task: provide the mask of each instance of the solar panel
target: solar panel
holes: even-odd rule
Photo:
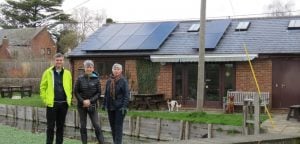
[[[140,45],[139,49],[147,50],[152,49],[158,49],[160,46],[165,40],[169,35],[175,28],[177,25],[177,23],[171,22],[167,22],[163,23],[160,23],[160,24],[146,40]]]
[[[121,24],[112,24],[107,27],[103,28],[103,30],[100,30],[95,33],[84,42],[85,51],[103,51],[126,50],[157,50],[169,35],[176,27],[178,23],[176,22],[155,22],[151,23],[147,23]]]
[[[206,23],[205,41],[205,49],[207,50],[211,50],[215,49],[215,48],[221,39],[223,35],[228,27],[230,23],[230,20],[213,20],[215,21],[210,21]],[[195,48],[198,49],[199,49],[199,40],[196,44]]]

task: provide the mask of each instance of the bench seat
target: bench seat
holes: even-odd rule
[[[233,102],[234,106],[242,106],[244,104],[244,100],[247,99],[254,99],[254,96],[258,96],[258,93],[256,92],[237,91],[229,91],[228,90],[227,95],[223,101],[223,109],[224,113],[226,111],[226,107],[229,103],[229,97],[232,96],[234,97]],[[264,107],[266,105],[268,107],[270,103],[270,99],[269,92],[261,92],[260,106]]]

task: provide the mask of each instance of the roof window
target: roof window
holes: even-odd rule
[[[290,20],[288,27],[289,30],[298,29],[300,29],[300,20]]]
[[[235,29],[235,31],[247,31],[250,25],[250,22],[248,21],[244,21],[246,22],[239,22],[238,25]]]
[[[188,30],[188,32],[198,32],[200,28],[200,24],[192,24],[192,25]]]

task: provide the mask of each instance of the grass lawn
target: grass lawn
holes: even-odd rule
[[[1,143],[6,144],[38,144],[45,143],[46,139],[46,134],[44,133],[32,133],[27,131],[21,130],[14,128],[8,126],[0,125],[0,135]],[[76,140],[64,138],[64,144],[80,144],[82,143],[78,140]]]
[[[171,120],[183,120],[193,122],[201,123],[205,123],[220,124],[225,125],[242,126],[243,118],[243,117],[242,113],[232,114],[213,114],[202,112],[194,112],[190,111],[184,112],[179,112],[157,111],[138,111],[130,110],[128,113],[129,116],[137,116],[153,118],[159,118]],[[25,97],[21,99],[17,100],[15,100],[7,98],[0,98],[0,103],[2,104],[17,105],[29,106],[40,107],[44,107],[44,106],[38,94],[33,94],[33,96],[31,97]],[[261,115],[261,120],[264,121],[268,118],[266,115]],[[72,105],[71,109],[75,109],[77,107],[73,106]],[[106,114],[106,112],[99,110],[101,113]]]

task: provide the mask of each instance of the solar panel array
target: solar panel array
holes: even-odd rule
[[[178,24],[178,22],[153,22],[149,23],[145,23],[111,24],[104,28],[101,28],[97,31],[91,36],[83,43],[86,49],[83,50],[87,51],[113,51],[118,50],[122,51],[135,50],[157,50],[165,40],[176,27]]]
[[[205,36],[205,49],[207,50],[211,50],[215,49],[217,45],[221,39],[226,30],[230,24],[231,21],[229,20],[212,20],[214,21],[209,21],[206,23]],[[197,50],[199,47],[199,40],[195,47]]]

